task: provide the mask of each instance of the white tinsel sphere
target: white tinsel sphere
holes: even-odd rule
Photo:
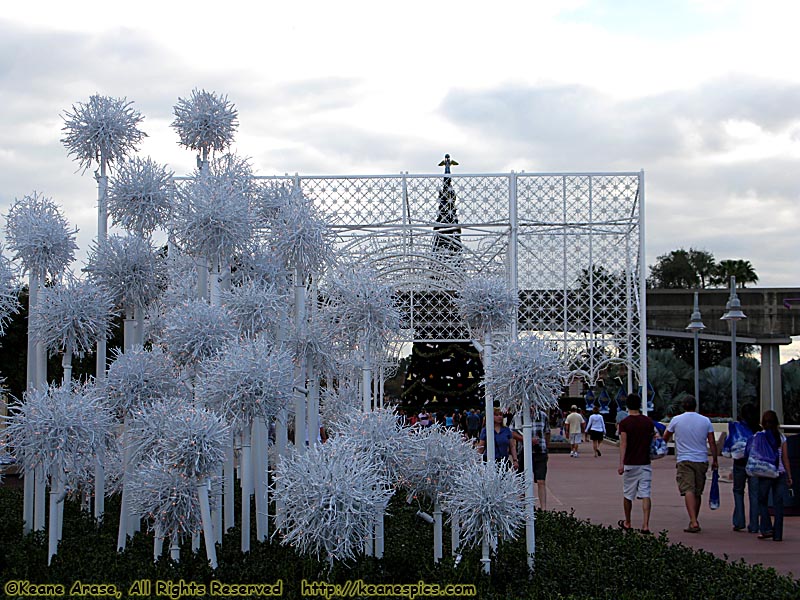
[[[307,200],[300,191],[295,191],[288,202],[281,208],[272,224],[271,244],[288,268],[297,270],[303,275],[318,273],[331,260],[333,252],[328,239],[331,233],[324,219],[318,214],[311,201]]]
[[[182,471],[163,461],[156,458],[149,458],[133,472],[128,490],[132,513],[147,519],[151,530],[156,532],[168,539],[175,533],[180,537],[198,534],[202,529],[200,505],[197,489],[197,481],[185,475]]]
[[[288,305],[289,297],[286,287],[280,288],[273,284],[260,281],[250,281],[234,287],[229,291],[223,291],[221,295],[222,304],[231,316],[241,337],[253,337],[263,332],[269,332],[276,333],[282,311]]]
[[[179,98],[174,108],[175,119],[171,125],[178,133],[181,145],[193,150],[222,151],[231,145],[238,125],[237,112],[233,104],[227,100],[227,96],[219,96],[212,92],[194,89],[188,99]]]
[[[396,458],[398,466],[398,476],[402,485],[415,494],[422,495],[436,501],[440,495],[453,488],[460,470],[469,465],[479,463],[480,456],[470,442],[457,430],[445,428],[439,425],[434,425],[429,427],[414,430],[400,449]]]
[[[229,443],[230,430],[223,418],[208,409],[183,400],[167,399],[144,406],[135,414],[130,430],[132,456],[139,460],[149,456],[157,459],[187,477],[200,481],[212,475],[224,460],[226,447]]]
[[[124,98],[114,98],[92,94],[87,103],[78,103],[72,107],[72,111],[67,111],[64,116],[65,125],[62,129],[64,136],[61,141],[67,149],[69,155],[73,156],[85,170],[94,162],[99,163],[104,159],[109,163],[115,163],[130,154],[147,134],[137,128],[143,119],[140,113],[132,107],[133,103]]]
[[[408,441],[409,435],[408,430],[400,425],[397,413],[392,409],[378,409],[368,412],[351,412],[344,415],[340,421],[334,424],[334,428],[338,435],[348,440],[351,445],[358,451],[373,455],[386,470],[387,474],[393,479],[398,468],[402,449]]]
[[[398,331],[400,324],[400,314],[395,302],[393,287],[379,283],[377,273],[367,268],[356,271],[348,270],[337,273],[332,279],[329,294],[330,301],[334,305],[339,327],[345,330],[361,332],[371,343],[380,340],[388,333]]]
[[[282,537],[282,544],[294,546],[300,554],[311,554],[330,563],[355,559],[363,550],[364,538],[372,535],[376,516],[382,513],[392,494],[388,480],[374,457],[356,450],[343,438],[334,438],[325,444],[312,446],[302,453],[293,452],[278,462],[276,470],[276,484],[273,492],[276,502],[283,502],[285,506],[285,517],[278,530]]]
[[[159,260],[150,241],[135,235],[129,234],[124,236],[112,235],[91,248],[87,265],[84,270],[88,273],[89,278],[107,290],[113,302],[119,306],[144,308],[160,295],[165,276],[163,262]]]
[[[507,327],[515,317],[517,308],[519,303],[516,294],[510,289],[506,280],[500,277],[493,277],[479,276],[465,282],[460,292],[457,302],[465,320],[473,330],[480,332],[498,330]]]
[[[291,286],[290,273],[275,252],[270,248],[263,244],[254,243],[248,251],[235,257],[234,270],[231,275],[232,286],[239,286],[249,282],[257,282],[267,285],[274,285],[283,290]]]
[[[160,337],[165,349],[180,366],[193,365],[221,349],[235,337],[236,330],[227,312],[221,307],[213,306],[202,300],[190,300],[189,302],[171,308],[165,315],[165,325]]]
[[[206,173],[196,172],[194,178],[186,183],[179,191],[174,211],[174,221],[175,235],[183,251],[192,256],[212,258],[226,265],[233,255],[249,249],[254,233],[255,222],[251,205],[254,191],[251,171],[247,161],[232,155],[225,156],[212,160]]]
[[[33,389],[25,393],[24,402],[13,405],[4,434],[17,459],[27,472],[40,465],[47,474],[78,472],[87,461],[96,456],[99,449],[107,447],[111,444],[115,421],[111,412],[94,393],[85,393],[81,386],[69,385],[62,387],[50,386],[43,389]]]
[[[119,166],[115,177],[111,180],[107,194],[108,212],[113,224],[118,225],[131,232],[142,236],[151,234],[155,229],[168,223],[172,209],[170,188],[173,172],[149,158],[143,159],[134,157]]]
[[[19,300],[19,288],[11,262],[2,254],[2,250],[0,247],[0,336],[4,335],[5,331],[5,327],[10,321],[11,315],[18,313],[21,307]]]
[[[78,247],[75,241],[75,230],[70,230],[67,221],[53,200],[34,191],[33,194],[14,200],[7,216],[7,233],[8,247],[13,253],[12,259],[21,261],[23,271],[58,278],[74,259],[75,251]]]
[[[115,313],[112,300],[104,289],[90,282],[73,279],[66,284],[41,288],[39,300],[33,308],[29,325],[29,333],[34,340],[43,344],[54,354],[59,351],[81,354],[92,352],[97,341],[108,337]]]
[[[227,418],[235,429],[240,430],[251,425],[256,418],[271,419],[283,408],[288,406],[293,397],[294,383],[294,365],[289,352],[264,337],[233,342],[214,356],[201,363],[197,381],[197,398]]]
[[[118,353],[109,368],[103,387],[107,400],[119,413],[123,414],[159,399],[172,396],[178,393],[177,369],[174,363],[157,345],[147,351],[140,346],[135,346],[122,352]]]
[[[507,539],[514,539],[520,526],[524,524],[524,503],[520,500],[524,492],[523,476],[517,473],[505,463],[497,463],[473,462],[458,472],[453,485],[441,495],[443,508],[448,514],[450,522],[459,522],[463,548],[468,548],[480,545],[485,537],[491,547],[495,549],[500,535]]]
[[[502,347],[493,354],[492,366],[486,380],[486,384],[500,403],[501,408],[509,412],[519,412],[526,404],[532,408],[547,410],[556,405],[562,391],[566,375],[566,371],[558,354],[549,343],[535,338],[528,337],[510,343]]]

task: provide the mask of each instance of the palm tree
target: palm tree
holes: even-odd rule
[[[700,283],[700,287],[704,289],[712,281],[717,265],[713,254],[707,251],[690,248],[688,256],[689,262],[695,271]]]
[[[721,260],[717,265],[714,275],[714,281],[719,285],[726,285],[732,275],[736,277],[737,287],[745,288],[747,283],[757,283],[759,278],[751,262],[747,260],[738,259],[734,260]]]

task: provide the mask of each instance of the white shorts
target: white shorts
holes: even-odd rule
[[[635,466],[624,466],[623,481],[623,494],[625,499],[632,501],[636,498],[641,499],[646,498],[650,498],[651,492],[652,468],[650,465],[637,465]]]
[[[574,433],[570,434],[570,443],[573,444],[578,444],[582,443],[583,435],[582,433]]]

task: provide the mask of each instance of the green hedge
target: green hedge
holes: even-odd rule
[[[467,552],[457,566],[449,556],[437,566],[432,560],[433,528],[413,515],[419,507],[403,504],[404,495],[396,494],[386,521],[386,549],[384,559],[364,558],[351,565],[335,564],[331,570],[326,563],[300,556],[275,541],[253,544],[249,555],[239,553],[239,531],[230,530],[218,550],[219,570],[212,572],[201,551],[194,556],[188,542],[181,548],[181,561],[177,564],[165,558],[154,564],[152,560],[152,537],[138,533],[124,553],[115,553],[118,505],[113,499],[108,502],[106,520],[99,526],[69,501],[65,508],[64,537],[52,565],[48,568],[46,536],[40,532],[23,538],[21,530],[21,490],[0,487],[0,594],[8,581],[25,580],[37,583],[58,583],[65,586],[67,598],[74,582],[116,584],[124,597],[134,580],[208,583],[213,579],[228,583],[272,583],[283,580],[283,598],[301,598],[300,580],[340,583],[359,579],[371,584],[417,582],[475,584],[478,598],[660,600],[674,599],[769,600],[800,598],[800,582],[776,574],[774,570],[727,562],[705,552],[667,543],[665,535],[648,537],[582,522],[564,513],[537,513],[537,551],[534,575],[528,579],[524,538],[501,543],[489,577],[482,575],[479,550]]]

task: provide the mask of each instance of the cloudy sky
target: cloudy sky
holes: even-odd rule
[[[793,0],[560,0],[479,2],[367,1],[221,2],[30,2],[4,3],[0,23],[0,209],[4,214],[13,199],[37,190],[56,199],[80,231],[79,244],[86,249],[96,231],[96,188],[90,171],[83,175],[60,143],[63,112],[94,93],[131,99],[146,118],[142,126],[149,136],[139,149],[182,175],[194,168],[194,154],[179,147],[171,123],[174,103],[196,87],[227,94],[239,110],[240,129],[235,150],[248,157],[259,174],[364,174],[436,172],[442,153],[451,152],[463,172],[531,171],[646,171],[648,261],[679,246],[707,249],[718,259],[749,259],[764,286],[800,286],[797,233],[800,215],[800,73],[796,67],[800,4]]]

